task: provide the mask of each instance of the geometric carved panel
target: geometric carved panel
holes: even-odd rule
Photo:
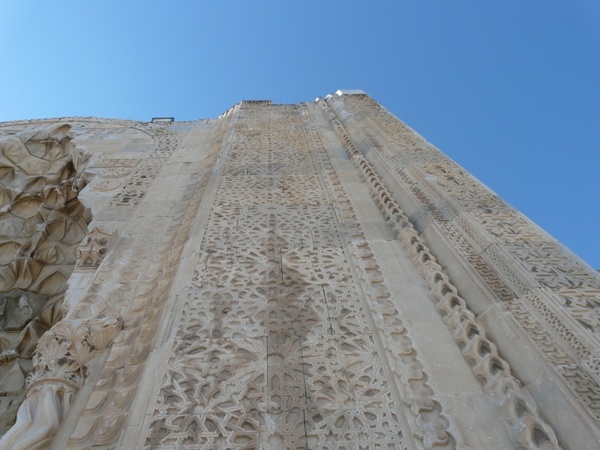
[[[378,351],[363,313],[336,216],[303,130],[298,110],[272,107],[255,111],[237,122],[238,129],[217,183],[216,192],[193,277],[183,297],[183,312],[176,327],[172,359],[168,361],[146,445],[157,449],[189,444],[201,449],[220,445],[244,448],[336,448],[359,445],[374,448],[398,448],[403,442],[403,433]],[[249,131],[258,126],[269,128],[269,142]]]

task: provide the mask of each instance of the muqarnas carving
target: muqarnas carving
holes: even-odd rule
[[[69,125],[35,127],[0,139],[0,434],[4,433],[13,422],[25,388],[25,380],[32,367],[31,359],[39,337],[61,318],[60,305],[67,286],[67,281],[76,263],[78,246],[87,234],[87,219],[85,209],[78,199],[78,193],[86,185],[82,173],[87,157],[74,148]]]

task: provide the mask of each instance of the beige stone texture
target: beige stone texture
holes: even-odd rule
[[[0,123],[0,412],[0,449],[409,449],[600,448],[600,275],[361,91],[340,91],[310,103],[278,105],[265,101],[242,101],[218,118],[184,122],[144,122],[86,118]]]

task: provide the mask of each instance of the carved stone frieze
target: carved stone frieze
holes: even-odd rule
[[[387,295],[380,285],[382,275],[372,270],[373,262],[362,244],[361,265],[353,266],[339,222],[355,224],[351,208],[343,211],[329,206],[332,194],[339,203],[350,205],[319,139],[296,108],[256,109],[243,104],[222,172],[215,181],[216,191],[196,267],[174,343],[178,356],[170,360],[165,373],[147,446],[158,447],[178,445],[196,436],[195,426],[169,434],[172,413],[181,420],[192,410],[205,415],[227,410],[227,417],[253,418],[261,436],[278,431],[286,445],[331,448],[350,443],[359,436],[372,446],[401,446],[407,430],[395,411],[400,407],[391,392],[387,357],[382,360],[371,327],[364,318],[363,294],[354,287],[352,268],[363,270],[384,309]],[[455,440],[446,430],[450,422],[441,414],[441,404],[430,399],[433,389],[427,385],[427,378],[398,316],[391,313],[384,326],[390,328],[387,348],[398,355],[397,378],[410,391],[404,399],[417,419],[416,434],[427,448],[453,447]],[[222,348],[226,353],[217,366],[197,360],[199,354],[218,355]],[[218,434],[205,443],[244,439],[242,434]],[[270,128],[267,136],[250,132],[258,126]],[[280,415],[275,427],[267,428],[273,414]],[[352,359],[354,370],[349,374],[343,367]],[[240,171],[240,159],[244,160],[245,171]],[[305,420],[298,422],[298,413],[302,413]],[[336,358],[329,364],[323,364],[330,357]],[[192,393],[186,386],[197,386]],[[245,382],[251,384],[251,396]],[[218,429],[228,429],[224,422]]]
[[[448,257],[448,251],[441,246],[439,239],[451,241],[453,247],[451,251],[463,261],[466,271],[473,273],[502,304],[496,306],[499,310],[510,311],[518,326],[535,344],[549,364],[545,369],[555,380],[550,383],[563,383],[572,391],[564,397],[577,409],[584,407],[581,415],[571,421],[572,425],[558,423],[562,437],[572,442],[577,442],[577,436],[589,436],[578,442],[592,439],[600,433],[595,424],[599,418],[596,399],[600,388],[597,359],[592,355],[598,353],[598,339],[594,332],[598,313],[596,298],[600,278],[597,273],[503,201],[367,96],[344,96],[329,99],[343,124],[349,127],[356,143],[386,177],[395,197],[411,212],[410,216],[420,231],[424,230],[429,237],[438,236],[431,243],[440,254],[446,265],[451,265],[456,273],[458,264]],[[535,363],[529,367],[520,356],[517,369],[530,381],[538,369]],[[485,311],[485,300],[465,296],[466,301],[480,311]],[[474,290],[466,280],[472,277],[463,271],[459,280],[461,287],[468,291]],[[554,409],[552,421],[562,421],[563,414]],[[545,392],[542,388],[535,394],[546,405]],[[585,380],[585,388],[579,389],[574,379]],[[563,396],[564,389],[561,385],[553,395]],[[417,211],[418,204],[433,222]],[[512,354],[512,343],[501,352]],[[505,336],[498,336],[504,345]],[[495,327],[495,332],[503,327]]]
[[[82,317],[103,310],[118,312],[123,316],[124,326],[114,343],[98,384],[88,399],[77,424],[66,443],[66,448],[88,448],[92,446],[113,446],[122,435],[122,431],[135,398],[140,392],[140,382],[157,333],[162,325],[161,320],[165,313],[164,309],[192,226],[206,188],[210,168],[213,163],[226,127],[208,135],[208,159],[195,167],[179,197],[173,204],[169,215],[164,217],[153,217],[149,222],[141,209],[134,217],[130,226],[124,228],[117,245],[111,252],[111,261],[102,265],[88,290],[76,307],[74,317]],[[156,146],[152,154],[157,158],[166,158],[176,150],[179,141],[174,138],[162,139],[155,139]],[[144,172],[147,168],[141,167],[131,176],[157,176],[159,165],[154,172]],[[117,211],[123,209],[123,205],[112,202],[109,207]],[[139,199],[142,207],[147,200],[143,194]],[[122,193],[127,192],[129,185],[124,185]]]

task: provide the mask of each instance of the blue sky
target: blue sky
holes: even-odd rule
[[[362,89],[596,268],[600,268],[600,180],[597,173],[600,159],[600,3],[596,0],[504,0],[500,2],[464,1],[178,1],[85,1],[35,2],[0,0],[0,121],[65,116],[90,116],[148,120],[154,116],[174,116],[178,121],[217,116],[241,99],[270,99],[278,103],[309,101],[340,89]]]

